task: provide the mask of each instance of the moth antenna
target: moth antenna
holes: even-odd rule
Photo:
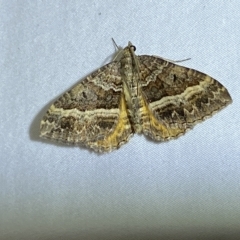
[[[112,40],[114,44],[118,51],[119,49],[120,51],[120,48],[116,43],[114,39],[112,37]]]

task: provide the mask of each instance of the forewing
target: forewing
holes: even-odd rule
[[[143,117],[143,133],[156,140],[162,141],[177,137],[183,134],[186,130],[191,128],[198,123],[209,117],[229,104],[232,100],[226,88],[216,80],[205,74],[198,71],[181,66],[153,56],[139,56],[140,85],[144,103],[145,111],[146,112]]]
[[[123,95],[121,74],[120,73],[120,66],[118,62],[112,62],[99,69],[69,91],[65,93],[55,102],[51,105],[41,122],[40,131],[40,136],[44,138],[50,139],[61,142],[72,144],[83,144],[88,146],[99,152],[110,151],[118,147],[127,141],[132,133],[127,112],[125,101]]]

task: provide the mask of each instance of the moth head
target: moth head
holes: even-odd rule
[[[134,53],[136,51],[136,47],[129,41],[128,46]]]

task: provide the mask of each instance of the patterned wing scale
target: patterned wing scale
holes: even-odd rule
[[[140,64],[139,68],[140,74],[140,85],[142,90],[144,114],[143,118],[143,130],[144,134],[148,135],[155,140],[162,141],[171,139],[179,136],[183,134],[192,127],[226,106],[232,101],[227,89],[217,81],[209,76],[198,71],[180,66],[156,57],[143,55],[138,57]]]
[[[121,146],[122,143],[127,142],[132,133],[131,125],[130,125],[122,90],[122,81],[120,71],[119,62],[112,62],[99,69],[69,91],[63,94],[49,109],[41,122],[40,130],[41,132],[41,137],[71,144],[83,144],[88,146],[99,152],[106,151],[110,151]]]

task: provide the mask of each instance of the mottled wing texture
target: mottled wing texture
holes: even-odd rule
[[[145,106],[145,115],[142,117],[143,133],[158,141],[163,141],[178,137],[198,123],[209,117],[231,103],[231,98],[226,88],[216,80],[205,74],[195,70],[181,66],[175,64],[154,56],[138,56],[140,76],[140,83],[143,99]]]
[[[99,69],[77,85],[69,91],[65,93],[55,102],[51,106],[41,121],[40,132],[41,137],[61,142],[72,144],[82,144],[90,147],[99,152],[106,152],[117,148],[127,141],[132,134],[132,129],[129,120],[125,103],[119,62],[112,62]]]

